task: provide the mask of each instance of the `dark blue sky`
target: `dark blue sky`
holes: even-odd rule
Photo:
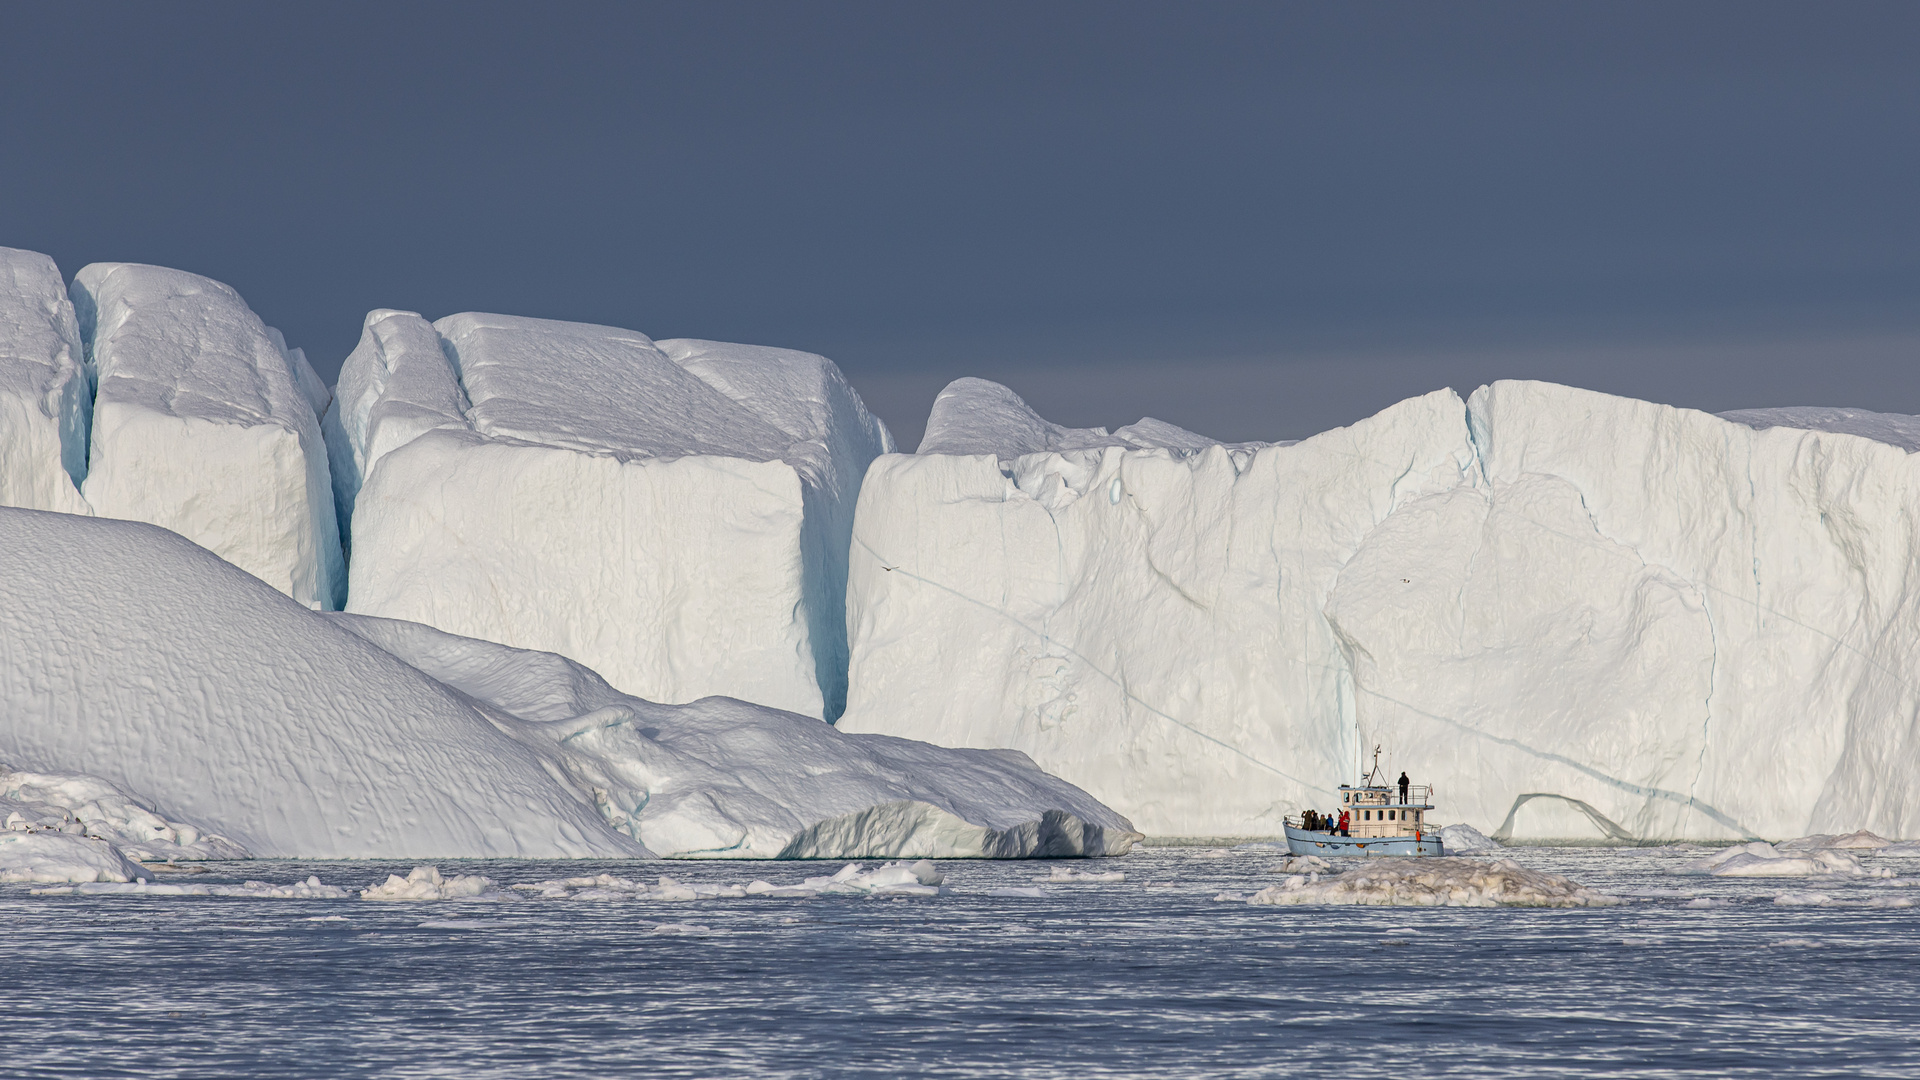
[[[135,260],[181,267],[229,281],[330,376],[353,344],[366,309],[494,310],[816,350],[836,358],[910,447],[939,386],[964,373],[1006,380],[1057,421],[1117,425],[1149,413],[1224,438],[1294,437],[1353,420],[1410,393],[1510,376],[1541,377],[1715,410],[1806,402],[1920,412],[1920,5],[1905,3],[1128,4],[15,4],[0,9],[0,244],[50,252],[69,274],[90,260]]]

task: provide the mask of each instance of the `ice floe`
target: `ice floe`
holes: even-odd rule
[[[248,881],[239,885],[158,882],[149,880],[124,883],[105,882],[32,890],[35,895],[132,896],[155,897],[214,897],[260,899],[311,899],[332,900],[349,899],[353,894],[347,889],[323,884],[315,875],[302,881],[286,884],[276,884],[263,881]]]
[[[391,874],[384,882],[362,889],[359,894],[362,900],[391,901],[447,900],[474,898],[497,892],[489,878],[476,875],[457,875],[451,878],[444,877],[436,866],[416,866],[405,878]]]
[[[1717,853],[1689,862],[1676,869],[1677,873],[1700,874],[1722,877],[1799,877],[1825,875],[1864,877],[1891,877],[1894,873],[1889,869],[1864,867],[1857,857],[1844,848],[1816,846],[1791,847],[1786,844],[1776,847],[1762,840],[1729,847]]]
[[[1331,874],[1296,875],[1243,899],[1253,905],[1360,905],[1480,907],[1511,906],[1548,907],[1606,906],[1620,903],[1620,899],[1597,892],[1565,877],[1524,867],[1510,859],[1380,858]]]
[[[0,830],[0,882],[131,882],[151,875],[127,859],[110,843],[82,835],[58,831]]]
[[[1472,826],[1464,823],[1442,827],[1441,838],[1444,850],[1449,854],[1462,854],[1482,852],[1495,852],[1504,850],[1503,845],[1489,838]]]

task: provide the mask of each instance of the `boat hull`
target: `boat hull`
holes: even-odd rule
[[[1445,855],[1439,832],[1424,832],[1419,836],[1379,837],[1360,837],[1342,836],[1335,832],[1301,830],[1290,826],[1284,826],[1289,851],[1296,855],[1315,855],[1323,857],[1371,857],[1380,856],[1417,857],[1437,857]]]

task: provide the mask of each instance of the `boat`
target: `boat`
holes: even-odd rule
[[[1379,747],[1375,747],[1373,769],[1357,784],[1342,784],[1338,789],[1339,809],[1315,822],[1308,819],[1314,810],[1287,817],[1282,821],[1291,854],[1330,857],[1369,856],[1441,856],[1445,854],[1439,827],[1428,822],[1432,809],[1432,785],[1408,785],[1403,796],[1400,786],[1380,783]],[[1344,832],[1334,827],[1342,811],[1348,815],[1348,827]]]

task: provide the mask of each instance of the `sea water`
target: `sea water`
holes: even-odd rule
[[[1622,906],[1567,910],[1265,907],[1215,899],[1275,883],[1284,852],[1255,849],[1146,849],[1122,858],[1074,863],[943,861],[949,890],[941,897],[586,901],[519,898],[444,902],[33,895],[29,886],[0,886],[0,989],[7,1015],[2,1071],[10,1077],[425,1076],[1488,1076],[1920,1076],[1920,1010],[1910,981],[1920,966],[1920,908],[1890,906],[1920,895],[1920,859],[1872,859],[1894,878],[1731,880],[1674,874],[1701,851],[1521,848],[1505,854],[1627,899]],[[592,873],[709,883],[788,882],[833,871],[837,863],[565,863],[440,861],[443,873],[483,874],[504,885]],[[251,861],[163,879],[231,884],[250,879],[365,887],[414,864]],[[1055,867],[1126,875],[1122,881],[1045,882]]]

